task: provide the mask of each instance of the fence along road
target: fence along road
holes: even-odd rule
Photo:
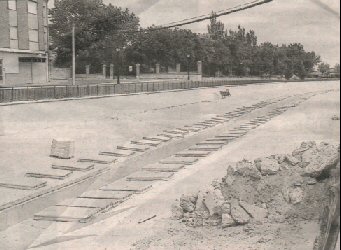
[[[33,101],[59,99],[105,96],[110,96],[118,94],[126,94],[143,93],[163,91],[188,89],[208,87],[215,87],[227,85],[241,85],[274,82],[274,80],[230,80],[215,80],[194,81],[172,82],[148,82],[134,83],[112,84],[102,84],[76,85],[42,86],[12,87],[14,88],[0,88],[0,103],[5,103],[25,101]],[[275,82],[283,82],[283,80],[276,80]]]
[[[120,94],[127,94],[173,90],[180,89],[187,89],[205,87],[213,87],[231,84],[231,81],[223,80],[215,80],[213,81],[200,81],[168,82],[152,82],[134,83],[112,84],[80,85],[46,86],[32,86],[24,87],[0,88],[0,102],[4,103],[26,101],[33,101],[55,99],[78,98],[86,97],[105,96]],[[250,83],[250,81],[246,81],[245,83]]]

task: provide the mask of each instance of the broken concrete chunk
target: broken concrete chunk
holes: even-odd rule
[[[294,205],[302,202],[304,198],[304,190],[303,192],[302,188],[299,187],[296,187],[292,188],[289,192],[289,202]]]
[[[299,164],[300,162],[299,160],[291,155],[286,155],[284,160],[286,160],[284,161],[288,163],[292,166],[295,166]]]
[[[234,220],[230,214],[224,213],[222,215],[222,228],[225,228],[235,226],[236,224],[235,220]]]
[[[182,208],[179,206],[175,204],[173,204],[171,208],[172,215],[172,219],[176,220],[180,220],[184,217],[184,213]]]
[[[216,215],[221,215],[222,213],[222,206],[224,203],[224,198],[217,192],[213,191],[209,191],[205,194],[204,199],[204,203],[207,208],[208,209],[211,216]]]
[[[201,212],[208,212],[208,208],[206,206],[204,202],[204,195],[201,191],[200,193],[199,191],[198,196],[195,207],[195,211],[200,213]]]
[[[257,180],[261,179],[261,174],[253,163],[249,161],[244,159],[245,160],[240,161],[236,163],[236,169],[235,174],[237,174],[245,177],[249,177],[253,179]]]
[[[302,158],[302,154],[306,151],[312,148],[316,147],[316,143],[312,141],[307,141],[309,142],[302,142],[300,147],[294,150],[292,154],[292,156],[300,160],[301,162]]]
[[[272,157],[268,157],[266,158],[260,158],[256,160],[255,161],[256,168],[260,171],[262,175],[273,175],[277,174],[280,170],[280,165],[276,159]]]
[[[304,165],[304,172],[305,170],[304,176],[308,176],[311,177],[316,178],[320,177],[323,173],[329,172],[332,168],[336,166],[339,161],[339,155],[338,148],[333,145],[326,143],[322,143],[317,147],[312,148],[306,151],[302,155],[302,162]]]
[[[237,201],[235,201],[231,203],[231,215],[235,222],[239,225],[244,225],[250,222],[250,217],[246,211],[241,207]]]
[[[260,207],[259,207],[255,205],[248,204],[247,202],[241,201],[240,200],[239,204],[250,216],[258,222],[262,222],[267,217],[268,213],[267,209]]]
[[[180,207],[183,209],[184,213],[190,213],[194,212],[195,208],[195,204],[197,199],[196,198],[192,196],[188,196],[182,195],[182,197],[180,199]]]

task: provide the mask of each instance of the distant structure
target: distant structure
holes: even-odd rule
[[[48,9],[47,4],[48,0],[2,0],[0,3],[0,85],[33,84],[39,84],[48,82]]]

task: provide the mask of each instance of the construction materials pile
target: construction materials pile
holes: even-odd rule
[[[192,195],[182,195],[178,204],[172,207],[173,217],[192,227],[213,226],[231,227],[253,223],[259,224],[268,222],[272,223],[293,222],[300,220],[318,220],[323,212],[323,208],[329,205],[330,201],[329,195],[332,189],[339,186],[339,147],[328,143],[303,142],[300,147],[295,150],[289,155],[273,155],[269,157],[261,158],[252,161],[244,160],[228,167],[226,176],[220,180],[214,181],[209,189]]]

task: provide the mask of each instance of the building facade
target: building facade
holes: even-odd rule
[[[0,3],[0,86],[3,85],[9,86],[29,84],[40,84],[48,82],[48,8],[47,4],[48,0],[2,0]]]

